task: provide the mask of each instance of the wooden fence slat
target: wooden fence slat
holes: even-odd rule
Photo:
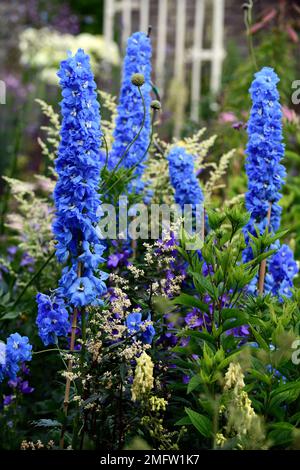
[[[131,17],[132,9],[131,0],[122,0],[121,4],[122,8],[122,46],[124,51],[126,47],[127,40],[131,33]]]
[[[106,0],[104,6],[104,34],[105,40],[108,44],[109,43],[113,40],[113,29],[114,31],[113,23],[114,25],[115,4],[114,0]]]
[[[156,84],[159,89],[161,97],[164,95],[164,86],[165,70],[164,70],[166,54],[167,34],[167,28],[168,0],[159,0],[158,9],[157,39],[156,58],[155,70],[156,80]]]
[[[195,7],[195,12],[194,35],[193,39],[192,60],[192,67],[191,90],[191,112],[190,116],[193,121],[198,121],[199,117],[199,109],[201,90],[202,63],[203,55],[202,57],[203,29],[205,13],[205,0],[196,0]]]
[[[178,86],[187,88],[185,82],[186,76],[185,69],[187,64],[191,63],[190,103],[191,107],[190,116],[192,120],[198,121],[201,95],[201,82],[203,61],[211,61],[210,90],[213,95],[219,91],[222,73],[222,64],[225,53],[223,44],[224,38],[224,18],[225,0],[194,0],[193,45],[186,50],[186,10],[192,0],[157,0],[158,6],[158,13],[156,37],[155,70],[155,82],[163,98],[166,82],[175,79]],[[151,10],[151,0],[105,0],[104,9],[104,35],[107,42],[112,41],[114,36],[114,16],[120,11],[122,20],[122,29],[121,38],[123,50],[125,49],[127,40],[132,32],[132,11],[139,11],[139,27],[141,31],[147,32]],[[170,8],[176,9],[175,45],[173,69],[173,77],[166,76],[167,41],[169,20],[168,15]],[[212,24],[211,47],[203,50],[203,39],[204,31],[205,9],[212,4]],[[183,114],[183,105],[178,104],[178,108],[175,112],[176,117],[175,128],[175,136],[179,135],[182,124]]]
[[[182,88],[185,86],[184,81],[185,75],[184,71],[185,67],[185,41],[186,19],[186,0],[177,0],[176,25],[175,48],[174,73],[174,77],[180,88]],[[179,137],[181,128],[182,128],[183,118],[184,111],[183,106],[181,99],[178,99],[178,104],[175,113],[176,114],[175,118],[174,133],[175,137]]]
[[[146,33],[148,29],[149,23],[149,13],[150,1],[148,0],[140,0],[140,31],[141,31]]]
[[[174,75],[178,81],[182,81],[184,77],[184,66],[185,40],[186,18],[186,0],[177,0],[176,25],[175,48],[174,73]]]
[[[222,63],[224,56],[223,44],[224,22],[224,0],[213,0],[213,16],[212,39],[212,53],[213,51],[212,60],[211,72],[210,85],[210,89],[213,94],[216,94],[219,90],[220,85],[221,81],[222,69]]]

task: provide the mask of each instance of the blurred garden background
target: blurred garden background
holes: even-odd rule
[[[199,432],[197,448],[221,448],[226,440],[215,425],[229,390],[215,387],[221,376],[240,376],[240,392],[245,386],[241,369],[236,370],[231,356],[249,347],[243,368],[251,355],[253,363],[245,381],[255,410],[267,423],[267,440],[253,418],[253,442],[243,436],[239,447],[239,419],[232,433],[229,426],[227,448],[239,448],[300,447],[300,385],[297,362],[290,362],[293,340],[300,336],[298,262],[300,258],[300,64],[300,0],[52,0],[0,1],[0,143],[0,244],[4,255],[0,259],[0,327],[2,351],[14,352],[21,343],[23,378],[12,374],[2,356],[3,406],[0,448],[37,448],[46,428],[49,448],[96,448],[122,449],[137,434],[155,449],[176,449],[183,438],[183,449],[189,449],[193,432],[184,427],[192,423]],[[201,252],[189,255],[184,232],[179,246],[172,234],[166,243],[160,239],[152,245],[112,239],[105,246],[78,236],[77,207],[82,206],[81,220],[91,223],[83,233],[94,233],[98,215],[98,189],[103,203],[115,203],[126,193],[130,203],[170,203],[187,194],[195,204],[195,193],[202,205]],[[65,324],[60,333],[44,340],[40,333],[41,317],[48,321],[49,305],[61,286],[69,281],[54,257],[57,249],[62,264],[70,261],[75,279],[64,298],[68,299],[72,288],[79,297],[67,304],[68,311],[53,300],[53,311]],[[150,375],[149,393],[153,386],[153,367],[156,394],[136,405],[135,392],[130,396],[133,379],[132,361],[143,359]],[[249,210],[249,191],[251,202],[265,210],[262,221],[261,235],[252,236],[253,260],[241,259],[249,241],[247,219],[241,208],[245,194]],[[264,297],[265,259],[280,247],[280,259],[272,269],[290,282],[280,294],[269,275]],[[91,157],[91,141],[98,150],[100,123],[98,98],[101,106],[101,161]],[[57,246],[57,233],[75,246],[63,256]],[[56,225],[55,242],[51,230],[54,209],[61,205],[62,223]],[[32,359],[27,335],[33,345],[32,387],[27,381],[28,372],[23,363]],[[278,234],[268,233],[273,210],[283,231]],[[69,358],[63,382],[56,377],[60,359]],[[192,411],[199,406],[203,383],[208,398],[201,403],[200,425]],[[70,384],[80,378],[79,394],[74,392],[68,415]],[[255,268],[263,285],[255,296],[249,288],[257,283]],[[72,362],[79,351],[77,364],[80,375],[72,375]],[[77,96],[84,104],[84,121],[76,106]],[[84,136],[74,140],[73,120]],[[56,336],[62,336],[63,352],[75,354],[62,356]],[[187,360],[174,362],[173,348]],[[88,299],[80,278],[91,285]],[[169,434],[161,423],[168,402],[166,417]],[[91,300],[95,293],[104,301],[104,306]],[[82,308],[76,333],[78,299]],[[134,147],[140,138],[142,160]],[[242,407],[248,420],[250,400]],[[66,214],[72,219],[72,234],[66,223]],[[94,276],[93,271],[104,263],[105,269]],[[270,149],[261,156],[260,142]],[[100,177],[94,175],[93,166],[99,164]],[[262,91],[261,103],[257,98],[255,86]],[[141,88],[148,101],[138,100]],[[87,145],[84,152],[72,149],[76,146]],[[58,353],[48,356],[46,369],[43,353]],[[65,133],[68,144],[58,144]],[[17,329],[27,337],[12,336]],[[60,326],[55,317],[49,328]],[[30,446],[24,437],[38,441]],[[285,149],[280,142],[282,125]],[[141,333],[151,336],[140,342]],[[245,172],[245,149],[249,150]],[[99,360],[98,351],[108,351]],[[92,387],[85,382],[93,375]],[[139,168],[146,156],[148,164]],[[266,252],[277,241],[276,249]],[[288,245],[279,245],[279,237]],[[125,71],[121,88],[122,66]],[[93,76],[100,92],[96,93]]]
[[[299,63],[296,59],[299,49],[300,6],[298,1],[276,0],[255,0],[251,11],[252,19],[240,0],[143,0],[139,1],[89,0],[56,1],[30,0],[5,2],[0,1],[1,57],[1,80],[6,84],[6,104],[0,107],[1,154],[0,173],[30,180],[32,174],[47,168],[47,162],[42,161],[38,138],[43,119],[40,107],[34,100],[38,97],[57,108],[59,93],[56,71],[67,50],[75,51],[80,46],[92,57],[92,64],[99,88],[116,94],[119,88],[121,60],[128,34],[152,24],[151,37],[153,45],[153,76],[155,85],[163,104],[160,132],[164,138],[188,134],[204,124],[218,133],[220,125],[227,128],[219,142],[224,148],[242,147],[245,141],[245,133],[232,128],[240,128],[247,117],[246,110],[250,108],[246,98],[253,71],[253,59],[249,51],[249,39],[253,44],[257,66],[266,65],[272,66],[281,77],[280,88],[282,102],[286,108],[285,117],[289,123],[296,125],[296,118],[291,101],[292,83],[299,74]],[[242,162],[236,158],[233,172],[237,173]],[[6,190],[1,180],[1,194]]]

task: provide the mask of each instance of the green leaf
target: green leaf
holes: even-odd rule
[[[203,331],[199,332],[201,331],[190,330],[192,329],[186,330],[184,329],[180,335],[181,336],[187,337],[189,336],[193,338],[198,338],[209,342],[214,345],[215,343],[215,341],[212,335]]]
[[[270,350],[268,344],[266,342],[258,332],[250,325],[251,331],[260,347],[261,347],[267,351],[269,352]]]
[[[270,397],[270,408],[277,407],[281,405],[282,404],[286,404],[291,403],[297,400],[300,395],[300,381],[290,383],[286,384],[280,386],[271,392]]]
[[[17,318],[19,315],[20,317],[20,312],[18,311],[11,311],[13,312],[9,312],[3,315],[0,319],[1,320],[9,320]]]
[[[179,295],[179,296],[172,300],[172,303],[179,305],[183,305],[192,307],[196,307],[202,310],[207,313],[209,312],[209,306],[200,300],[190,295],[183,293]]]
[[[191,393],[194,390],[202,383],[199,375],[196,375],[192,377],[188,384],[187,390],[187,394]]]
[[[216,300],[218,297],[218,292],[215,286],[214,286],[209,278],[203,276],[196,272],[190,272],[190,273],[193,277],[196,289],[203,295],[207,293],[214,299]]]
[[[268,434],[268,438],[272,441],[272,445],[283,445],[287,446],[292,443],[293,439],[293,435],[295,428],[292,424],[285,422],[278,422],[271,425],[272,431]]]
[[[212,433],[212,424],[210,420],[205,416],[198,413],[189,408],[185,408],[185,411],[190,419],[191,422],[194,426],[203,436],[208,438],[211,437]]]
[[[189,417],[187,416],[188,417],[184,417],[179,420],[175,423],[175,426],[180,426],[191,425],[192,423]]]
[[[222,370],[223,369],[229,365],[233,360],[235,358],[240,355],[243,350],[243,348],[241,348],[239,349],[228,356],[218,365],[218,369]]]
[[[41,419],[37,421],[33,421],[32,424],[36,427],[60,427],[61,425],[61,423],[60,422],[56,420],[46,419]]]

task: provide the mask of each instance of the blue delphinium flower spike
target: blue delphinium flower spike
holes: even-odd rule
[[[65,298],[74,306],[96,305],[101,302],[100,298],[107,289],[103,281],[106,277],[105,273],[97,271],[99,264],[103,261],[102,254],[105,246],[100,241],[97,226],[100,216],[99,211],[101,203],[98,192],[101,165],[100,156],[100,144],[101,138],[99,105],[97,101],[96,86],[91,69],[89,58],[81,48],[74,56],[70,55],[66,60],[62,61],[60,69],[58,73],[63,99],[61,103],[62,123],[61,132],[61,140],[55,165],[58,175],[58,179],[54,193],[56,216],[53,226],[53,230],[57,243],[56,252],[58,260],[63,263],[69,262],[63,271],[58,292],[60,296]]]
[[[168,158],[170,179],[172,185],[175,191],[175,202],[183,209],[185,205],[191,205],[194,211],[197,205],[203,204],[204,198],[202,190],[200,186],[194,170],[194,157],[190,154],[182,147],[178,146],[174,146],[170,151],[167,157]]]
[[[269,227],[270,232],[276,232],[280,226],[281,208],[278,203],[281,198],[281,191],[286,173],[285,169],[281,162],[284,155],[284,148],[282,130],[282,114],[277,85],[279,78],[272,68],[265,67],[256,74],[249,91],[252,99],[252,106],[247,129],[248,135],[246,169],[248,180],[248,190],[246,194],[246,207],[251,217],[244,231],[246,243],[250,242],[248,233],[256,235],[255,226],[259,229],[260,233],[264,232],[268,224],[268,210],[271,205],[271,213]],[[292,281],[297,270],[297,266],[294,260],[289,262],[293,269],[288,269],[284,260],[279,261],[285,253],[292,254],[286,244],[281,247],[278,241],[275,246],[280,250],[268,263],[268,275],[266,280],[265,291],[271,290],[274,295],[281,295],[284,290],[288,296]],[[249,261],[252,257],[252,249],[248,245],[243,254],[244,261]]]
[[[62,61],[58,74],[62,91],[61,114],[62,112],[61,140],[55,165],[58,177],[54,193],[54,199],[56,210],[53,231],[56,241],[56,254],[59,261],[65,264],[58,287],[51,297],[41,294],[37,295],[38,312],[37,321],[40,336],[45,346],[55,342],[58,336],[67,336],[70,323],[67,308],[100,304],[102,295],[107,290],[104,281],[107,275],[97,269],[104,260],[102,256],[104,247],[100,240],[97,225],[101,215],[98,191],[101,165],[100,152],[101,134],[99,105],[97,101],[96,86],[90,66],[89,58],[81,48],[73,57],[70,53],[66,60]]]
[[[143,96],[146,110],[145,122],[142,130],[138,138],[134,143],[119,166],[129,169],[137,165],[135,172],[136,178],[134,185],[137,191],[141,190],[143,185],[139,179],[144,170],[144,161],[147,156],[145,153],[150,142],[151,120],[150,115],[151,93],[151,58],[152,52],[150,39],[143,32],[137,32],[128,38],[126,53],[123,68],[123,75],[114,133],[113,132],[114,142],[109,156],[108,167],[111,171],[117,166],[120,159],[129,143],[133,140],[142,125],[144,112],[142,100],[137,86],[132,84],[131,80],[132,74],[139,73],[144,75],[145,82],[140,88],[141,92]]]

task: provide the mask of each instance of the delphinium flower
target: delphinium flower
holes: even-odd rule
[[[106,290],[104,281],[106,274],[98,270],[99,265],[104,261],[102,255],[105,247],[100,240],[97,225],[101,215],[100,210],[100,200],[98,192],[100,176],[100,148],[101,137],[99,105],[97,101],[96,86],[90,66],[89,57],[80,48],[74,56],[70,54],[68,58],[62,62],[58,73],[63,99],[61,103],[62,122],[61,131],[61,140],[55,165],[58,176],[58,180],[54,192],[56,215],[53,225],[53,232],[57,241],[56,252],[58,260],[62,263],[69,262],[63,270],[57,294],[73,306],[97,305],[101,303],[101,297]]]
[[[280,224],[281,208],[278,203],[281,197],[280,191],[284,183],[285,169],[281,162],[284,155],[284,149],[282,131],[282,114],[277,87],[279,78],[272,68],[265,67],[256,74],[249,91],[253,102],[247,129],[248,135],[246,170],[248,178],[248,190],[246,194],[246,207],[251,216],[249,222],[245,228],[245,237],[247,244],[249,240],[248,232],[256,235],[256,226],[262,234],[267,226],[271,232],[278,231]],[[266,292],[271,290],[274,295],[281,295],[285,290],[285,295],[289,295],[293,279],[297,271],[297,264],[290,257],[288,270],[285,261],[286,253],[290,251],[286,244],[281,247],[278,241],[275,246],[279,249],[274,262],[272,257],[268,264],[268,282],[265,286]],[[243,256],[244,261],[249,261],[252,257],[252,250],[249,245],[244,251]]]
[[[143,122],[144,110],[142,99],[140,95],[138,87],[131,82],[133,74],[142,74],[144,78],[144,84],[139,88],[144,100],[146,113],[144,125],[139,136],[121,162],[120,166],[129,169],[136,165],[134,185],[137,191],[143,188],[143,184],[140,178],[144,170],[144,161],[147,157],[146,153],[150,140],[151,119],[150,115],[151,93],[151,42],[148,36],[141,32],[135,32],[128,40],[126,53],[124,61],[122,83],[117,114],[113,136],[114,140],[108,162],[108,168],[112,170],[116,168],[126,148],[133,140],[139,131]]]
[[[143,321],[141,312],[131,312],[126,318],[126,324],[128,331],[129,335],[140,337],[143,343],[151,344],[154,336],[155,336],[155,330],[151,322],[151,317],[149,312],[147,319]]]
[[[31,360],[32,356],[32,346],[30,345],[28,337],[22,336],[18,333],[13,333],[7,338],[6,344],[0,341],[0,383],[6,376],[11,380],[16,380],[17,375],[21,368],[23,363]]]
[[[11,393],[8,394],[3,396],[3,406],[8,406],[13,402],[15,401],[18,392],[24,395],[31,394],[34,390],[34,388],[30,386],[29,381],[25,379],[27,378],[17,376],[15,379],[10,379],[7,384],[10,389],[11,389]],[[23,364],[21,366],[21,372],[27,374],[29,373],[29,369]]]
[[[278,251],[278,252],[273,255],[269,263],[268,268],[269,272],[266,274],[265,285],[266,292],[270,292],[274,295],[278,295],[281,300],[284,297],[292,297],[293,280],[298,272],[298,267],[296,262],[295,262],[293,253],[291,249],[285,244],[283,244]]]
[[[38,313],[36,321],[38,328],[39,335],[45,346],[56,343],[59,336],[67,336],[70,327],[69,314],[62,299],[54,296],[52,297],[39,293],[37,294]]]
[[[203,205],[204,198],[202,190],[195,174],[194,165],[194,157],[190,154],[182,147],[178,146],[175,146],[170,149],[168,156],[170,180],[175,192],[174,198],[176,203],[180,205],[183,210],[185,205],[191,205],[194,213],[198,205]]]

